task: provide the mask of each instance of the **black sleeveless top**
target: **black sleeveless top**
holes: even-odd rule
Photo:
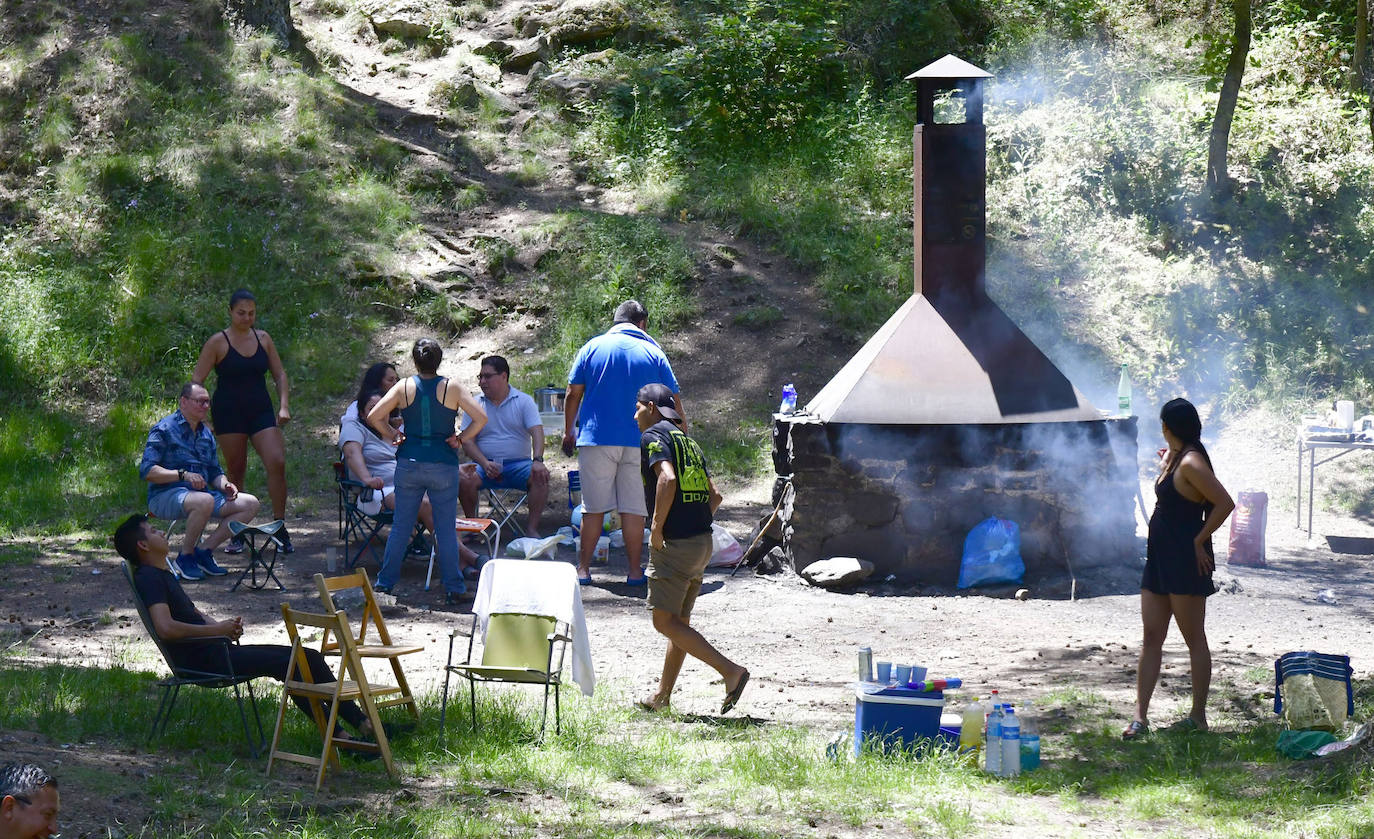
[[[226,331],[224,333],[228,346],[226,354],[215,367],[217,378],[216,389],[212,399],[212,408],[217,413],[229,411],[244,417],[252,417],[264,411],[273,413],[272,403],[263,377],[269,370],[268,355],[258,336],[258,330],[254,329],[253,334],[258,343],[256,351],[250,356],[244,356],[235,349]]]
[[[1205,504],[1191,501],[1180,494],[1175,485],[1176,472],[1172,472],[1155,484],[1156,506],[1149,522],[1146,564],[1141,584],[1142,588],[1158,594],[1171,594],[1209,596],[1217,591],[1210,575],[1199,575],[1193,541],[1202,528],[1206,517]],[[1210,538],[1205,546],[1209,555],[1213,555]]]

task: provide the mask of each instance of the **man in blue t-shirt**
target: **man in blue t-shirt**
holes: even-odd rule
[[[645,586],[641,564],[644,523],[647,512],[639,472],[640,431],[633,417],[639,388],[651,383],[663,383],[673,394],[677,414],[683,415],[678,385],[665,353],[646,331],[648,312],[638,301],[628,300],[617,307],[612,328],[587,342],[578,352],[570,369],[565,406],[565,427],[561,449],[571,457],[576,449],[580,474],[584,512],[581,529],[578,574],[581,584],[590,584],[590,565],[606,512],[619,511],[628,563],[627,585]]]
[[[531,396],[510,386],[510,370],[507,360],[497,354],[482,359],[478,378],[481,394],[476,400],[486,413],[487,423],[473,438],[464,440],[463,450],[474,462],[475,468],[465,467],[460,475],[459,498],[466,517],[474,517],[480,489],[502,488],[527,490],[529,517],[525,535],[539,538],[539,523],[547,503],[549,488],[549,473],[544,463],[545,434],[537,405]],[[472,419],[465,413],[462,428],[467,428]]]

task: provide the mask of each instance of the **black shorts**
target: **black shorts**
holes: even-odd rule
[[[251,436],[263,430],[277,425],[276,413],[269,400],[264,408],[260,402],[256,405],[233,404],[223,405],[218,401],[213,401],[211,408],[211,425],[215,435],[230,434],[244,434]]]

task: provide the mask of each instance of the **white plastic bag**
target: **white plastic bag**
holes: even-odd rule
[[[734,537],[719,524],[712,523],[712,539],[713,553],[707,567],[732,567],[736,565],[743,559],[744,549]]]
[[[556,533],[555,535],[538,539],[527,537],[521,537],[513,540],[507,544],[506,551],[508,555],[528,559],[534,559],[547,554],[551,556],[555,553],[558,546],[564,537]]]

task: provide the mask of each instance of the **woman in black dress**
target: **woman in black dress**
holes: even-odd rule
[[[1141,611],[1144,631],[1139,665],[1135,717],[1123,734],[1123,739],[1135,739],[1148,733],[1148,708],[1160,671],[1163,646],[1171,615],[1189,649],[1193,704],[1188,716],[1169,727],[1178,730],[1207,730],[1206,703],[1211,677],[1211,657],[1204,626],[1207,597],[1217,591],[1211,579],[1215,561],[1210,538],[1232,511],[1235,504],[1214,473],[1209,456],[1201,442],[1201,422],[1194,406],[1182,398],[1169,401],[1161,411],[1162,433],[1168,448],[1160,450],[1161,470],[1155,483],[1156,507],[1149,523],[1147,561],[1141,585]]]
[[[245,288],[232,293],[229,301],[230,327],[211,336],[204,345],[192,375],[192,381],[203,385],[212,369],[216,371],[217,379],[211,406],[211,423],[218,445],[223,450],[228,478],[237,486],[243,486],[249,442],[258,453],[265,470],[275,519],[285,519],[287,498],[283,426],[290,421],[288,380],[272,338],[265,331],[255,328],[256,298]],[[275,411],[264,380],[269,372],[276,385],[279,404]],[[294,550],[288,533],[284,527],[278,535],[283,553],[290,553]]]

